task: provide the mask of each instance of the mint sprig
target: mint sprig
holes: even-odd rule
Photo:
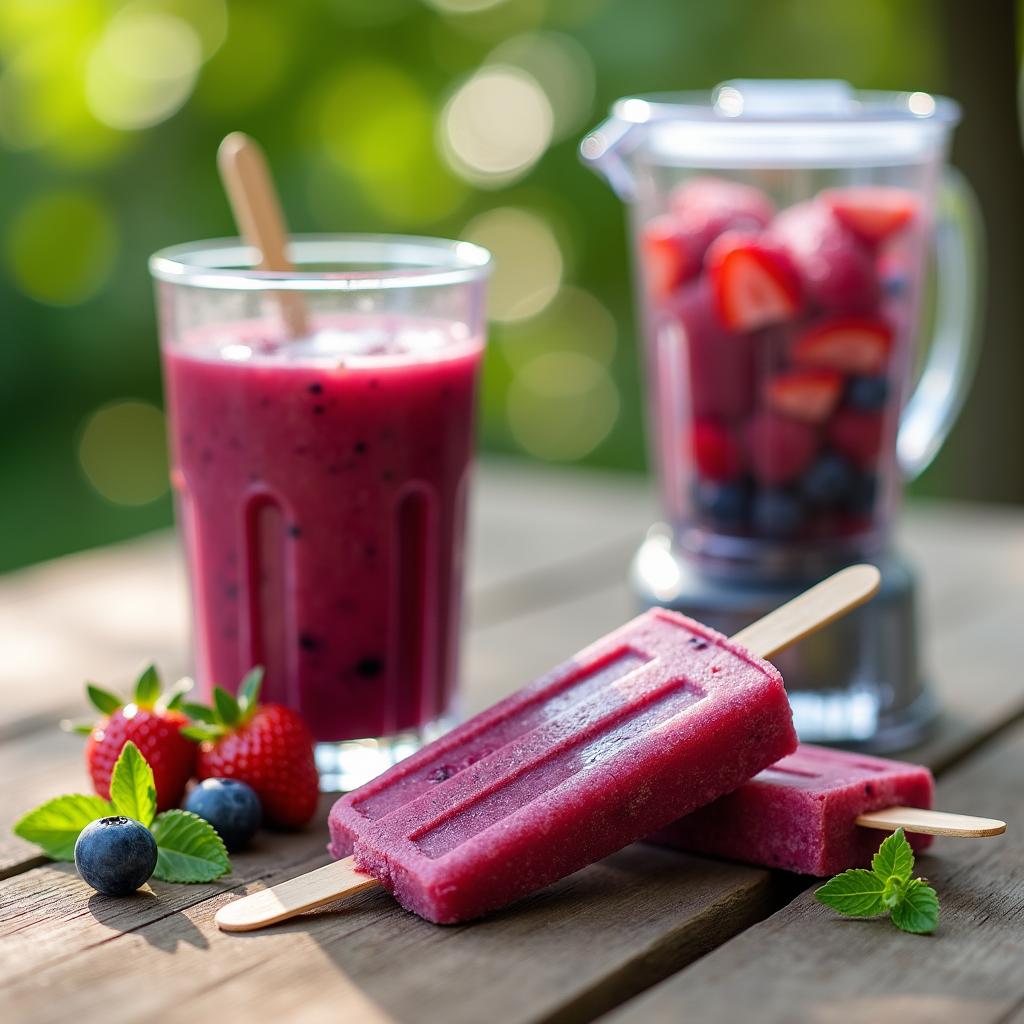
[[[814,893],[818,901],[844,915],[862,917],[875,917],[888,913],[893,924],[902,930],[919,934],[932,932],[937,926],[939,919],[939,901],[935,891],[923,878],[911,878],[915,860],[912,848],[906,838],[903,829],[899,828],[884,840],[872,860],[872,869],[850,869],[832,878]]]
[[[155,816],[156,794],[152,769],[135,744],[129,741],[123,747],[112,773],[110,802],[94,795],[70,794],[49,800],[22,817],[14,826],[15,834],[39,846],[52,860],[73,861],[75,844],[81,831],[95,819],[117,814],[132,818],[149,828],[157,841],[158,859],[154,876],[166,882],[208,882],[232,870],[223,841],[210,823],[184,810],[169,810]]]

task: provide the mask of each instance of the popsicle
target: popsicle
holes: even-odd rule
[[[346,859],[221,908],[216,923],[225,930],[247,930],[280,920],[378,880],[406,908],[435,923],[470,920],[536,890],[644,836],[728,792],[797,747],[782,676],[763,658],[866,600],[878,589],[878,572],[869,565],[844,570],[730,639],[677,613],[655,608],[595,643],[540,680],[480,714],[336,803],[330,814],[331,854]]]
[[[931,772],[923,766],[804,744],[729,794],[679,820],[652,836],[653,842],[690,851],[816,876],[832,875],[852,867],[867,867],[880,841],[874,829],[893,830],[901,824],[916,851],[929,846],[933,834],[986,836],[1005,831],[1005,822],[932,811],[933,783]]]

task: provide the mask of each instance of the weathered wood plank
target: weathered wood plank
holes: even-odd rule
[[[842,919],[816,902],[809,890],[784,909],[609,1017],[616,1024],[692,1021],[728,1024],[751,1016],[761,1022],[911,1022],[1001,1022],[1024,1005],[1024,905],[1024,831],[1012,826],[1004,837],[973,841],[940,839],[918,865],[940,894],[942,913],[939,931],[932,937],[908,936],[885,923]],[[938,795],[943,807],[962,808],[1019,822],[1024,818],[1024,730],[1021,726],[950,772],[939,784]]]
[[[36,903],[32,944],[9,940],[0,958],[0,973],[7,974],[6,998],[24,1020],[59,1020],[87,989],[90,1002],[104,1005],[104,1020],[181,1019],[197,1014],[263,1017],[285,986],[295,1004],[332,1011],[342,1020],[368,1002],[393,1021],[440,1020],[473,1024],[499,1011],[502,1021],[585,1020],[659,979],[755,921],[780,902],[785,881],[758,870],[700,861],[655,848],[634,847],[571,877],[481,923],[453,928],[435,927],[405,913],[381,891],[356,896],[337,908],[257,934],[229,935],[217,931],[211,919],[226,895],[165,909],[182,911],[146,922],[147,907],[77,928],[69,903],[86,895],[65,870],[48,868],[20,877],[47,904]],[[92,898],[99,914],[125,902]],[[57,890],[57,907],[49,903],[51,888],[39,889],[42,879]],[[136,971],[145,973],[147,984],[140,987]],[[108,942],[111,927],[122,933]],[[42,943],[45,957],[33,949]]]

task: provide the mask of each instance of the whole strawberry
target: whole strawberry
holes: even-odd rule
[[[196,775],[199,780],[216,777],[241,780],[253,788],[261,800],[265,821],[280,827],[296,828],[306,824],[315,813],[319,795],[319,780],[314,758],[313,739],[301,716],[295,711],[280,705],[257,703],[263,676],[263,668],[253,668],[242,681],[236,697],[219,687],[214,687],[212,707],[194,704],[183,706],[196,723],[184,730],[187,736],[200,742]]]
[[[196,744],[181,732],[189,721],[179,708],[188,685],[179,684],[166,694],[162,694],[160,678],[154,666],[150,665],[139,676],[135,685],[133,698],[128,702],[92,683],[86,685],[91,703],[105,716],[91,727],[78,727],[88,734],[85,750],[87,768],[96,794],[109,800],[112,771],[123,747],[129,740],[135,744],[153,769],[159,811],[177,807],[194,772],[197,754]]]

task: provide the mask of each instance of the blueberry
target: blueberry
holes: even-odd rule
[[[849,405],[859,410],[866,411],[876,411],[883,408],[889,395],[889,384],[886,376],[857,376],[850,379],[847,389],[846,396]]]
[[[847,504],[850,512],[856,515],[869,515],[873,513],[878,491],[878,481],[874,474],[864,473],[858,475],[851,490]]]
[[[820,456],[804,474],[801,484],[802,495],[810,502],[820,505],[833,505],[846,499],[851,493],[857,481],[857,472],[850,462],[839,454],[827,453]]]
[[[74,856],[76,867],[83,880],[100,893],[111,896],[127,896],[145,883],[153,873],[157,862],[157,845],[151,833],[139,822],[125,816],[110,816],[93,821],[82,830],[75,845]]]
[[[185,809],[208,821],[218,833],[229,851],[238,851],[247,845],[261,824],[262,816],[261,804],[255,791],[245,783],[234,779],[210,778],[199,783],[190,793],[185,804]]]
[[[755,532],[761,536],[777,539],[784,539],[792,537],[798,533],[803,523],[803,510],[800,500],[796,495],[781,490],[763,489],[755,496],[753,508],[753,520]]]
[[[721,483],[705,480],[698,482],[695,493],[696,503],[699,511],[717,526],[728,529],[737,529],[743,527],[747,519],[749,508],[749,490],[744,483]]]

